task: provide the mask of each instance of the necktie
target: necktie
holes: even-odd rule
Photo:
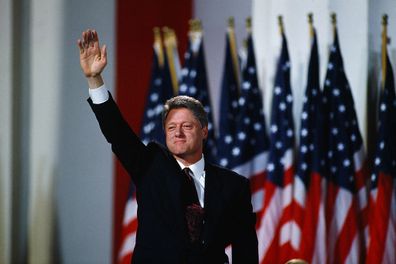
[[[183,177],[183,191],[185,210],[185,217],[187,225],[188,233],[191,243],[196,242],[199,238],[201,231],[203,222],[204,210],[200,205],[194,181],[191,175],[192,173],[190,169],[187,167],[183,169],[183,173],[185,177]]]

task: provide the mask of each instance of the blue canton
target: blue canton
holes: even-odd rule
[[[344,71],[343,61],[340,49],[337,31],[334,38],[334,42],[330,50],[330,54],[325,81],[323,95],[323,110],[326,115],[323,122],[325,137],[324,141],[326,152],[326,175],[332,182],[355,193],[355,184],[354,175],[355,171],[354,160],[354,154],[361,149],[363,143],[359,129],[351,91],[346,75]]]
[[[270,150],[268,168],[267,166],[269,180],[282,188],[284,183],[283,177],[286,163],[285,162],[285,155],[288,150],[292,152],[294,148],[294,124],[292,111],[293,99],[290,82],[290,62],[286,38],[284,34],[282,34],[282,42],[281,53],[278,61],[274,86],[271,110],[270,131]]]

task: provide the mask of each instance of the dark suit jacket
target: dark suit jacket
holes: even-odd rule
[[[94,105],[90,99],[88,100],[96,116],[103,134],[111,145],[113,151],[130,175],[137,188],[138,216],[138,227],[132,263],[221,263],[227,263],[228,259],[224,252],[227,245],[232,244],[232,259],[234,264],[243,263],[258,263],[258,249],[255,228],[255,215],[252,211],[249,183],[247,179],[227,169],[212,165],[205,161],[205,166],[204,225],[202,234],[200,250],[196,257],[187,261],[189,253],[189,245],[181,198],[181,180],[183,176],[180,167],[170,152],[162,145],[155,143],[144,145],[123,118],[116,104],[111,97],[106,103]]]

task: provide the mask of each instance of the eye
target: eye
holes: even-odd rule
[[[167,129],[169,131],[171,131],[175,130],[176,126],[172,125],[173,126],[168,126]]]
[[[183,124],[183,129],[190,130],[193,128],[193,125],[188,123],[187,124]]]

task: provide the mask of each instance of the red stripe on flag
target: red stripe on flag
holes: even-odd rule
[[[336,203],[336,199],[338,192],[339,187],[333,183],[328,181],[327,183],[326,202],[325,200],[326,205],[325,206],[326,226],[329,226],[328,222],[330,224],[334,215],[334,210]]]
[[[359,252],[350,253],[353,241],[358,238],[358,221],[357,217],[358,213],[358,208],[356,199],[353,199],[352,203],[349,208],[347,216],[345,220],[342,224],[342,227],[337,238],[337,242],[336,243],[334,252],[329,252],[329,254],[334,256],[333,263],[344,263],[349,254],[353,254],[359,256]]]
[[[391,206],[393,182],[391,176],[386,174],[380,173],[378,177],[378,182],[377,197],[375,203],[374,209],[370,213],[371,217],[369,230],[370,234],[370,244],[369,244],[366,262],[369,263],[382,263],[385,247],[386,240],[386,236],[388,232],[388,222],[389,224]]]
[[[306,203],[304,217],[304,221],[305,221],[302,232],[302,237],[305,239],[301,246],[300,257],[306,261],[311,262],[313,257],[316,243],[320,242],[315,240],[317,232],[319,213],[322,196],[322,177],[318,173],[314,172],[310,176],[310,183],[306,199]],[[324,244],[319,246],[325,247]]]
[[[256,226],[258,229],[261,224],[261,222],[264,217],[265,213],[268,208],[268,207],[270,204],[270,200],[272,200],[272,198],[277,188],[277,186],[269,182],[265,184],[265,195],[263,199],[264,201],[264,206],[261,213],[260,217],[258,217],[256,225]]]
[[[282,216],[285,214],[281,212],[278,212],[284,210],[277,205],[283,206],[283,198],[284,194],[283,192],[286,186],[292,182],[294,175],[294,170],[292,165],[289,168],[285,170],[283,177],[284,182],[287,183],[282,188],[275,185],[270,181],[267,181],[265,185],[265,201],[263,211],[257,225],[258,229],[262,228],[261,225],[271,223],[275,229],[273,236],[268,235],[268,233],[266,237],[259,237],[259,246],[270,244],[266,250],[259,248],[259,251],[264,251],[260,257],[260,263],[282,263],[283,256],[281,256],[280,246],[279,244],[280,230],[282,226],[283,222],[281,220],[282,217],[287,217],[288,213],[286,212],[286,216]],[[281,194],[275,196],[276,191],[281,192]],[[274,212],[268,209],[275,209],[276,212]],[[263,223],[263,221],[267,221],[267,223]]]
[[[357,196],[353,194],[349,191],[338,187],[332,183],[328,183],[328,188],[326,206],[327,245],[327,254],[329,258],[328,263],[344,263],[347,259],[351,258],[357,261],[361,260],[362,255],[364,251],[362,247],[361,241],[363,241],[359,228],[361,226],[360,219],[360,215]]]
[[[259,190],[263,189],[264,187],[267,175],[268,174],[264,171],[260,173],[252,176],[249,178],[250,182],[251,192],[254,193]]]

